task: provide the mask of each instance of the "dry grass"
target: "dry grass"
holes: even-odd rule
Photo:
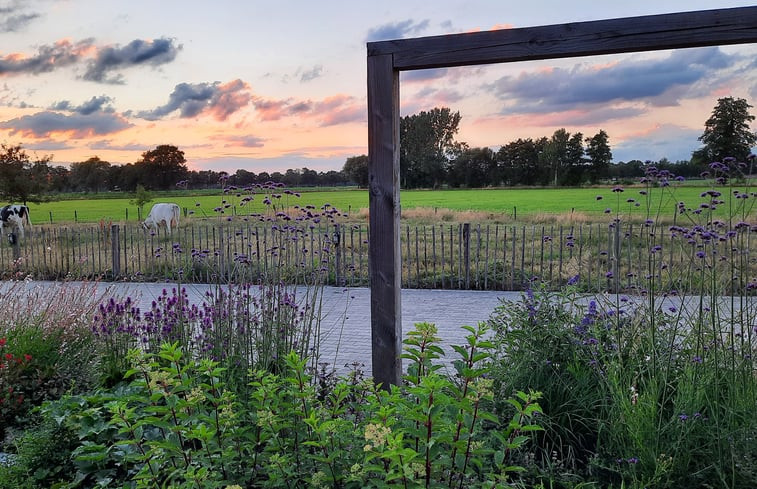
[[[470,210],[460,211],[442,208],[413,208],[402,210],[401,218],[402,222],[416,224],[464,223],[481,224],[516,224],[520,225],[527,224],[565,224],[563,225],[605,223],[610,219],[604,215],[598,218],[596,214],[590,214],[581,212],[549,213],[537,213],[524,216],[514,216],[508,213],[498,213],[487,211],[478,211]],[[350,215],[348,222],[368,224],[369,220],[369,211],[366,207]]]
[[[90,325],[92,316],[108,292],[98,290],[98,282],[81,282],[72,287],[70,283],[42,282],[43,283],[22,281],[5,281],[0,284],[0,336],[8,330],[21,324],[33,324],[44,329],[55,329],[70,332]]]

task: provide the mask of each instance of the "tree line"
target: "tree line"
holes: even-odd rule
[[[232,174],[224,171],[202,170],[190,170],[183,151],[172,145],[159,145],[154,149],[143,153],[137,163],[113,164],[96,156],[85,161],[72,163],[69,167],[51,164],[51,156],[33,159],[21,145],[0,144],[0,198],[12,202],[41,202],[53,198],[59,193],[81,192],[94,193],[120,191],[134,192],[141,188],[147,190],[197,189],[220,188],[222,184],[244,186],[269,182],[280,182],[290,186],[333,186],[349,184],[348,178],[340,171],[317,172],[307,168],[289,169],[284,172],[265,172],[255,173],[241,168]]]
[[[471,148],[468,144],[454,140],[461,118],[459,112],[453,112],[448,108],[436,108],[400,118],[400,183],[403,188],[420,188],[459,187],[476,188],[490,186],[576,186],[610,180],[642,177],[646,166],[651,164],[686,178],[698,177],[707,170],[709,163],[731,157],[745,162],[757,140],[757,136],[750,129],[749,123],[755,119],[749,112],[750,105],[743,99],[726,97],[719,99],[699,139],[705,145],[692,153],[692,159],[672,162],[664,158],[656,162],[631,161],[614,163],[608,135],[603,129],[589,137],[580,132],[570,133],[565,128],[557,129],[550,137],[520,138],[502,145],[496,150],[486,147]],[[364,187],[368,185],[368,159],[366,155],[348,158],[342,170],[350,180]]]
[[[690,161],[669,162],[666,158],[656,162],[631,161],[614,163],[608,135],[603,129],[590,137],[558,128],[550,137],[520,138],[500,146],[496,151],[487,147],[472,147],[455,139],[461,119],[460,113],[445,107],[403,117],[400,121],[400,183],[403,188],[477,188],[491,186],[576,186],[610,180],[638,178],[644,175],[644,168],[650,164],[687,178],[697,177],[705,171],[710,162],[732,157],[745,162],[757,140],[749,125],[756,118],[748,112],[752,106],[743,99],[728,97],[719,99],[699,139],[704,146],[693,152]],[[21,145],[0,144],[0,198],[13,202],[38,202],[52,198],[58,193],[119,191],[134,192],[138,189],[154,190],[219,188],[222,181],[227,185],[244,186],[275,181],[291,187],[355,185],[368,187],[368,157],[364,155],[348,157],[341,171],[318,172],[307,168],[289,169],[284,172],[253,172],[238,168],[235,173],[188,169],[184,152],[174,145],[161,145],[143,153],[136,163],[113,164],[95,156],[85,161],[72,163],[69,167],[52,165],[50,156],[32,159]]]

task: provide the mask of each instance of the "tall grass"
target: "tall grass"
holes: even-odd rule
[[[757,303],[754,299],[757,277],[749,276],[747,265],[754,260],[755,192],[728,186],[730,180],[752,170],[753,158],[745,163],[728,160],[710,165],[720,187],[701,192],[701,200],[690,203],[676,200],[675,176],[650,167],[637,196],[617,186],[608,199],[612,226],[620,226],[637,208],[642,211],[647,231],[643,234],[646,259],[639,260],[631,278],[635,286],[628,293],[586,298],[576,293],[577,284],[558,293],[530,290],[519,304],[503,304],[493,318],[502,364],[495,377],[503,395],[526,386],[543,391],[542,406],[546,415],[533,480],[567,488],[578,482],[589,482],[597,487],[669,488],[692,487],[749,488],[757,486],[757,419],[753,416],[757,400]],[[672,233],[678,240],[679,252],[687,255],[689,266],[673,267],[666,260],[668,250],[661,246],[663,233]],[[666,199],[676,202],[679,213],[678,224],[665,226],[659,217],[666,208],[651,204]],[[652,192],[665,193],[664,199],[650,199]],[[734,197],[729,204],[721,197],[727,192]],[[717,214],[727,205],[727,216]],[[734,291],[724,298],[723,291]]]

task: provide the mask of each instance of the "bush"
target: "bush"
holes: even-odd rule
[[[567,292],[560,295],[528,292],[519,303],[502,303],[490,322],[495,330],[496,360],[492,369],[495,391],[504,397],[525,386],[542,391],[540,425],[545,429],[536,436],[533,481],[567,486],[579,481],[596,483],[603,487],[650,487],[663,488],[698,487],[757,488],[756,442],[757,424],[753,414],[757,399],[757,381],[753,369],[754,341],[736,331],[730,336],[727,322],[721,321],[714,331],[695,327],[710,316],[701,317],[693,311],[681,316],[677,307],[668,306],[664,312],[656,301],[635,301],[619,295],[616,301],[580,303]],[[747,309],[738,314],[753,314]]]
[[[233,483],[243,487],[368,487],[450,485],[458,487],[501,487],[518,474],[514,461],[531,432],[540,429],[530,421],[539,413],[538,394],[518,392],[510,401],[508,418],[493,417],[491,383],[485,377],[489,345],[484,339],[485,327],[471,328],[467,346],[456,348],[460,355],[457,381],[440,375],[434,362],[441,353],[433,325],[421,324],[406,342],[406,354],[412,363],[404,386],[384,390],[353,375],[341,378],[325,391],[296,353],[286,354],[284,371],[278,374],[260,370],[249,373],[250,399],[240,399],[221,382],[225,369],[210,359],[196,361],[186,358],[176,344],[164,344],[157,355],[132,351],[129,383],[90,396],[69,396],[45,406],[42,414],[79,435],[80,441],[72,456],[77,469],[72,484],[86,487],[225,487]]]
[[[90,312],[93,304],[88,283],[71,292],[53,287],[40,289],[29,294],[15,294],[15,287],[25,287],[24,283],[12,284],[8,292],[3,298],[3,321],[0,325],[0,407],[0,442],[13,429],[22,428],[28,420],[29,410],[47,400],[57,399],[69,389],[87,390],[94,385],[97,375],[97,351],[89,328]]]
[[[72,452],[76,445],[76,434],[65,427],[48,418],[27,427],[23,433],[13,443],[12,447],[16,453],[12,458],[12,462],[6,465],[0,464],[0,489],[30,489],[62,487],[68,480],[75,469],[70,457]]]

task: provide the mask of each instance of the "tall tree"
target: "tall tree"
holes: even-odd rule
[[[422,111],[417,114],[403,117],[400,121],[400,159],[401,185],[407,188],[438,187],[444,181],[447,164],[450,158],[460,146],[453,138],[458,131],[461,117],[459,112],[453,112],[446,108],[435,108],[428,112]]]
[[[561,183],[560,179],[565,177],[565,173],[567,170],[567,161],[568,145],[570,138],[570,133],[563,128],[555,131],[539,155],[539,162],[541,167],[549,170],[542,173],[539,179],[539,184],[544,185],[551,184],[557,187]]]
[[[497,162],[494,152],[488,147],[481,148],[469,148],[464,150],[451,161],[448,174],[448,182],[450,186],[456,187],[479,188],[498,184],[500,179]]]
[[[536,185],[541,174],[540,167],[539,157],[547,143],[547,138],[541,138],[537,141],[522,138],[509,143],[501,147],[496,154],[496,158],[503,183],[508,186],[525,185]]]
[[[368,155],[361,155],[359,156],[354,156],[347,158],[342,170],[346,177],[351,181],[357,183],[358,187],[363,188],[368,188]]]
[[[578,132],[571,135],[568,141],[566,149],[566,155],[564,167],[559,185],[569,185],[573,186],[581,184],[584,178],[586,158],[583,143],[584,138],[582,132]]]
[[[98,157],[94,156],[83,162],[75,162],[71,164],[70,171],[70,178],[75,187],[81,190],[99,192],[109,188],[110,167],[110,163],[102,160]]]
[[[612,160],[612,153],[609,144],[608,134],[603,130],[601,130],[595,135],[586,139],[587,146],[586,151],[589,161],[589,167],[588,176],[590,183],[594,184],[601,178],[605,176]]]
[[[21,145],[12,145],[0,144],[0,197],[11,202],[20,202],[25,204],[29,202],[41,202],[47,200],[46,192],[52,179],[52,171],[49,166],[51,155],[32,161]]]
[[[740,161],[745,161],[757,141],[757,136],[750,128],[750,122],[755,120],[755,116],[750,114],[749,109],[753,107],[744,99],[729,97],[719,99],[710,117],[705,123],[705,129],[699,140],[703,142],[704,147],[694,153],[694,159],[704,159],[708,162],[721,161],[727,157],[733,157]]]
[[[135,164],[140,175],[140,181],[147,189],[171,189],[180,181],[186,179],[188,172],[184,152],[172,145],[159,145],[154,150],[148,151],[142,154],[142,158]]]

